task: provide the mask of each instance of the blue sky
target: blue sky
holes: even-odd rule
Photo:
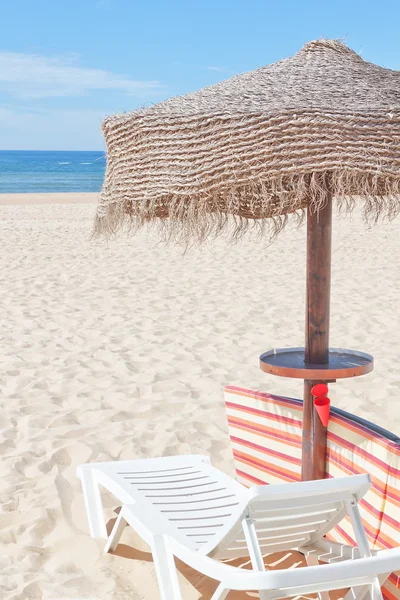
[[[179,0],[2,0],[0,8],[0,149],[104,149],[100,124],[105,115],[129,110],[209,85],[238,73],[250,70],[293,54],[307,41],[321,37],[342,38],[366,59],[394,69],[400,69],[400,44],[399,40],[400,0],[279,0]]]

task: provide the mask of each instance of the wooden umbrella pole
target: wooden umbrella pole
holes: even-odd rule
[[[311,364],[325,364],[329,362],[329,328],[330,306],[331,258],[332,216],[332,196],[328,191],[326,205],[318,211],[308,209],[307,218],[307,280],[305,362]],[[318,381],[304,380],[304,387],[302,460],[302,479],[307,480],[324,478],[326,473],[325,465],[326,461],[326,429],[322,424],[314,408],[313,399],[311,389]]]

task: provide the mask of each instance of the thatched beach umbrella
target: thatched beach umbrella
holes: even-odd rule
[[[307,215],[307,299],[305,348],[268,353],[261,357],[261,367],[267,372],[305,379],[303,434],[303,479],[324,476],[326,430],[314,413],[311,389],[313,383],[364,374],[372,369],[372,358],[361,353],[329,350],[329,318],[332,200],[349,212],[355,204],[363,203],[365,215],[373,219],[381,215],[392,217],[400,212],[400,73],[368,63],[341,42],[327,40],[309,42],[293,57],[236,77],[188,95],[174,98],[151,107],[106,119],[103,126],[108,156],[106,177],[96,218],[96,233],[113,234],[122,228],[136,228],[150,221],[159,223],[168,235],[191,242],[224,232],[238,236],[251,225],[277,233],[284,227],[290,214]]]

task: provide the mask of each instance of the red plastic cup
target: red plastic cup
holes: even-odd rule
[[[328,426],[330,414],[330,399],[327,397],[316,397],[314,400],[314,405],[316,409],[320,419],[324,427]]]
[[[323,383],[319,383],[319,384],[314,385],[311,390],[311,392],[314,397],[318,397],[325,396],[328,392],[328,387],[327,385]]]

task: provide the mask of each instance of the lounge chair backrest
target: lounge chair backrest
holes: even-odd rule
[[[312,481],[279,485],[254,487],[248,490],[248,504],[244,516],[247,522],[244,526],[252,526],[262,553],[266,554],[306,546],[319,540],[348,514],[348,503],[357,502],[363,497],[370,487],[370,480],[367,474],[349,477],[320,481]],[[237,523],[214,550],[211,555],[227,558],[247,555],[246,533],[243,527],[243,523]]]
[[[94,463],[86,465],[82,469],[90,469],[97,482],[113,493],[124,503],[131,504],[136,501],[147,506],[149,514],[153,513],[155,519],[165,519],[164,532],[197,551],[204,546],[213,546],[215,535],[215,523],[219,526],[222,533],[232,521],[229,517],[238,519],[247,501],[247,489],[234,479],[212,468],[209,458],[195,455],[187,455],[178,457],[173,456],[155,460],[147,459],[135,461],[135,470],[132,469],[132,461],[119,461],[117,473],[114,463]]]

